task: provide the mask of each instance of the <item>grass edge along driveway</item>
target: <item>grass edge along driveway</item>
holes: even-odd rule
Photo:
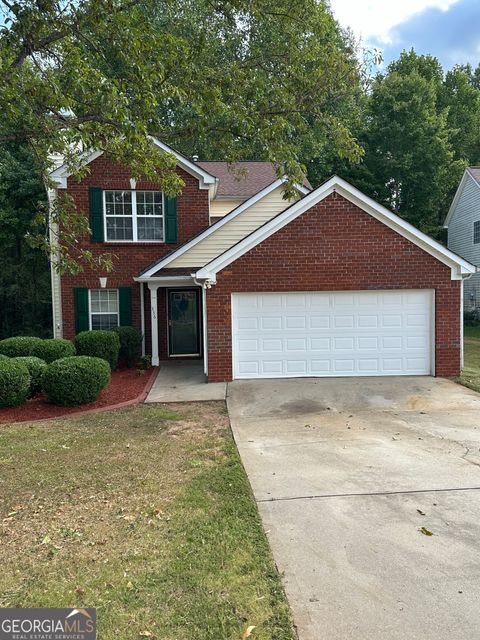
[[[0,428],[0,476],[1,546],[0,607],[97,606],[98,636],[101,640],[150,638],[165,640],[241,640],[249,626],[255,626],[249,637],[264,640],[291,640],[295,638],[288,606],[244,471],[231,435],[224,402],[149,406],[40,423],[4,425]]]

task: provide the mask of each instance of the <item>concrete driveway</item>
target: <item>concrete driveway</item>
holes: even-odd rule
[[[254,492],[279,570],[284,573],[285,586],[301,640],[413,640],[461,640],[480,636],[480,395],[444,379],[404,378],[314,379],[236,381],[229,385],[227,402],[234,435]]]

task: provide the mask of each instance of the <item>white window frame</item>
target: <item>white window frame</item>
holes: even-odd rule
[[[480,225],[480,220],[478,220],[473,222],[473,236],[472,241],[473,239],[473,244],[480,244],[480,238],[477,242],[475,238],[476,236],[476,226],[479,225]]]
[[[150,243],[165,244],[165,199],[163,191],[148,189],[140,189],[136,190],[130,189],[109,188],[103,189],[102,196],[103,215],[104,241],[107,243],[131,244],[129,243]],[[130,192],[132,196],[132,200],[131,204],[132,208],[132,229],[133,237],[131,240],[123,239],[108,239],[107,232],[106,191],[111,192]],[[162,222],[163,240],[149,239],[138,239],[137,210],[137,191],[144,192],[149,192],[161,193],[162,199]],[[142,217],[149,217],[147,216],[139,216]],[[151,216],[154,217],[161,217],[159,216]]]
[[[93,330],[92,327],[92,313],[95,313],[95,315],[112,315],[112,312],[92,312],[92,308],[91,291],[116,291],[117,297],[117,311],[116,313],[118,322],[116,327],[120,326],[120,307],[119,292],[118,288],[114,289],[115,288],[108,289],[96,288],[94,289],[88,289],[88,308],[89,326],[89,330]]]

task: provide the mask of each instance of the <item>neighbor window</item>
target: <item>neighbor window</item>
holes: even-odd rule
[[[473,227],[473,240],[474,244],[476,244],[480,243],[480,221],[475,221]]]
[[[90,327],[93,330],[107,330],[115,328],[119,326],[119,310],[118,289],[93,289],[89,291]]]
[[[163,193],[158,191],[116,191],[105,191],[105,201],[106,239],[110,241],[164,241]]]

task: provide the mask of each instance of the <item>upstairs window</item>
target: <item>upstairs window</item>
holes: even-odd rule
[[[473,243],[476,244],[480,243],[480,221],[475,221],[473,227]]]
[[[163,193],[159,191],[131,191],[109,190],[104,192],[105,230],[106,241],[151,241],[164,242],[164,202]]]

